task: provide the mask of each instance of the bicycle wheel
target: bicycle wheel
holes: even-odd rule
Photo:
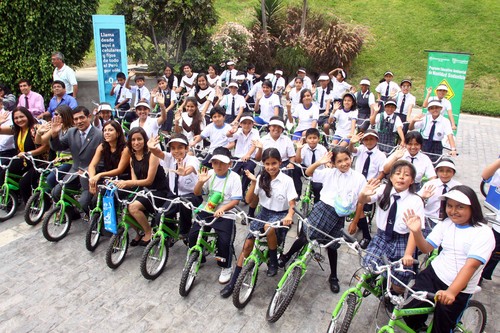
[[[165,246],[165,243],[169,244],[171,238],[166,238],[163,244],[161,237],[156,237],[148,244],[143,253],[141,260],[140,269],[142,274],[145,278],[149,280],[153,280],[157,278],[163,271],[166,264],[168,260],[169,252],[169,246]]]
[[[43,215],[46,210],[48,205],[45,199],[45,193],[37,191],[27,200],[25,211],[24,218],[27,224],[31,225],[35,225],[39,223],[42,219]]]
[[[292,299],[300,281],[302,273],[302,270],[300,266],[294,266],[292,270],[287,277],[281,288],[282,289],[276,289],[274,294],[269,305],[266,315],[266,320],[270,322],[276,322],[283,314],[287,308]]]
[[[197,264],[199,253],[195,250],[189,257],[183,269],[180,283],[179,290],[180,295],[184,297],[188,295],[191,289],[196,278],[197,270]]]
[[[6,221],[7,220],[14,216],[15,213],[17,209],[18,203],[12,192],[9,192],[8,196],[5,199],[3,190],[0,194],[0,222]]]
[[[110,240],[108,248],[106,254],[106,262],[109,268],[114,269],[120,266],[123,262],[129,246],[128,239],[128,233],[125,233],[124,228],[119,228],[117,234],[112,236]]]
[[[454,332],[473,333],[482,333],[485,328],[487,320],[487,313],[485,308],[483,304],[476,300],[470,300],[468,305],[454,331]]]
[[[332,318],[327,332],[330,333],[347,333],[351,322],[353,318],[355,310],[356,305],[357,297],[354,293],[349,293],[343,300],[341,307],[336,315],[332,314]]]
[[[42,232],[44,236],[47,240],[52,242],[56,242],[64,238],[68,233],[70,229],[71,225],[71,219],[70,219],[67,211],[64,212],[64,215],[62,215],[62,206],[58,206],[60,205],[54,207],[48,212],[43,220],[42,228]]]
[[[483,196],[486,197],[488,193],[490,184],[488,183],[483,180],[482,179],[480,186],[480,190]]]
[[[255,265],[255,260],[250,260],[242,269],[240,274],[235,284],[233,292],[233,302],[234,306],[240,309],[244,308],[250,300],[254,290],[257,282],[258,272],[259,267]]]
[[[103,216],[102,213],[103,212],[93,213],[90,219],[90,225],[88,231],[87,229],[85,245],[86,244],[87,251],[93,252],[97,247],[98,246],[101,235],[98,227],[101,222],[102,224],[102,220]]]

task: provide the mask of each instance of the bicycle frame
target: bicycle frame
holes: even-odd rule
[[[314,246],[309,242],[301,251],[298,256],[293,263],[292,262],[285,272],[283,276],[280,280],[278,284],[277,289],[281,289],[286,280],[287,280],[288,276],[293,270],[294,266],[300,266],[302,271],[301,276],[301,280],[307,271],[307,265],[312,255],[315,251]]]
[[[407,326],[402,318],[406,316],[419,315],[428,315],[434,313],[434,307],[427,307],[423,308],[419,308],[401,309],[394,308],[389,320],[388,324],[382,327],[378,331],[378,333],[386,332],[395,333],[394,328],[397,327],[403,330],[408,333],[415,333],[417,332]],[[428,333],[432,331],[432,321],[426,331]]]
[[[19,180],[23,177],[20,175],[14,174],[9,171],[9,168],[6,168],[4,183],[1,188],[4,192],[4,194],[2,198],[1,197],[2,203],[2,204],[6,204],[10,191],[18,191],[20,188],[19,184]]]
[[[65,184],[62,185],[61,194],[61,198],[53,205],[62,207],[61,208],[61,213],[59,218],[61,223],[63,222],[64,217],[66,210],[67,207],[74,207],[78,209],[79,210],[81,210],[81,206],[80,204],[73,196],[80,194],[81,194],[81,190],[77,190],[67,189]]]
[[[216,232],[208,232],[203,230],[203,227],[201,227],[198,235],[196,244],[188,250],[187,259],[193,252],[197,252],[203,255],[203,250],[206,249],[210,253],[216,253],[216,243],[218,236]],[[202,259],[202,255],[198,255],[198,262],[196,268],[196,273],[198,270]],[[209,239],[208,241],[205,239]]]

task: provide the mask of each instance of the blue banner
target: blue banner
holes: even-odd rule
[[[126,76],[128,71],[127,64],[127,53],[125,27],[125,23],[124,16],[118,15],[93,15],[94,40],[98,78],[99,102],[108,102],[113,106],[116,98],[116,96],[110,96],[113,82],[116,80],[116,73],[123,72]]]

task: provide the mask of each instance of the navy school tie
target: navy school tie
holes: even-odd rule
[[[400,198],[400,196],[395,194],[393,195],[394,201],[390,207],[385,230],[385,234],[386,240],[391,240],[393,234],[396,217],[397,209],[397,202]]]

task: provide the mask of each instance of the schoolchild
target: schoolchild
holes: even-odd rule
[[[238,85],[237,93],[242,96],[243,96],[244,100],[250,90],[248,83],[248,82],[245,78],[245,74],[242,72],[238,72],[238,74],[236,77],[236,82]],[[247,108],[246,103],[245,106],[245,111],[249,111]]]
[[[400,84],[401,90],[397,93],[395,97],[397,104],[396,112],[402,121],[403,123],[412,118],[412,112],[413,108],[416,104],[416,100],[415,96],[410,93],[411,88],[412,84],[411,80],[407,79],[403,79]]]
[[[395,112],[397,104],[395,100],[390,99],[385,102],[384,111],[378,113],[379,108],[378,104],[374,106],[374,112],[370,118],[370,123],[374,126],[378,133],[379,139],[379,149],[384,152],[388,153],[392,151],[398,142],[403,146],[405,145],[403,130],[403,124],[400,118]]]
[[[226,86],[231,82],[236,80],[237,72],[239,72],[235,69],[235,65],[234,61],[229,61],[226,63],[227,69],[222,72],[221,77],[222,83],[223,81],[226,85]]]
[[[196,82],[195,81],[198,75],[199,74],[194,72],[193,73],[191,64],[187,63],[185,63],[182,67],[184,74],[185,75],[181,78],[181,82],[179,86],[175,91],[179,96],[183,91],[184,88],[187,91],[182,95],[187,96],[188,96],[190,92],[194,87]]]
[[[196,84],[194,89],[190,90],[189,97],[195,97],[197,101],[199,110],[207,123],[211,122],[210,121],[210,111],[212,110],[216,96],[215,94],[215,90],[209,86],[206,74],[200,73],[196,79]],[[180,107],[183,108],[184,104]]]
[[[297,141],[296,144],[297,149],[295,158],[297,163],[301,164],[306,168],[315,163],[316,161],[321,159],[328,152],[325,146],[319,144],[320,136],[319,130],[315,128],[311,128],[306,131],[305,138],[305,144],[303,140]],[[314,197],[314,203],[317,203],[320,199],[320,193],[322,188],[322,184],[317,182],[311,181],[312,189]],[[325,167],[321,164],[316,170],[320,170]]]
[[[303,87],[307,89],[312,89],[312,83],[311,79],[307,76],[306,69],[304,68],[299,68],[297,72],[297,74],[296,78],[301,78],[303,81]],[[287,90],[289,90],[295,86],[295,79],[291,81],[290,82],[287,87]]]
[[[330,115],[329,122],[331,125],[334,121],[336,124],[336,131],[335,129],[333,144],[335,145],[339,144],[345,147],[349,144],[349,138],[353,136],[355,132],[356,126],[356,120],[358,113],[356,104],[356,100],[353,94],[347,92],[342,99],[342,104],[338,102],[334,102],[334,113]]]
[[[211,159],[215,149],[218,147],[223,147],[227,148],[229,144],[229,141],[227,136],[227,132],[232,129],[231,125],[224,123],[225,111],[222,107],[218,106],[213,108],[210,114],[212,122],[205,127],[199,135],[194,136],[193,140],[189,144],[190,147],[193,147],[197,145],[197,143],[204,139],[210,139],[210,144],[207,156],[205,158],[202,162],[202,165],[209,167],[210,166],[209,162]]]
[[[454,117],[453,115],[451,102],[445,97],[448,92],[448,88],[445,84],[440,84],[436,89],[436,96],[430,96],[432,92],[432,87],[427,88],[427,94],[422,106],[426,109],[431,101],[439,101],[442,107],[441,111],[441,115],[445,116],[446,115],[451,124],[452,130],[454,131],[457,129]]]
[[[206,168],[199,173],[198,180],[194,188],[194,195],[208,194],[209,199],[214,192],[220,192],[222,196],[221,202],[216,206],[216,210],[212,217],[219,218],[211,227],[217,234],[217,256],[222,259],[216,262],[221,268],[221,272],[219,278],[219,283],[224,284],[230,281],[232,271],[231,264],[234,238],[236,230],[234,220],[230,217],[223,217],[224,213],[230,210],[236,206],[242,198],[242,191],[240,178],[237,174],[229,170],[231,163],[231,155],[229,150],[224,147],[217,147],[214,151],[214,153],[210,160],[213,170],[208,171]],[[189,247],[195,246],[198,235],[201,226],[195,222],[189,233]],[[212,214],[205,212],[200,212],[202,218],[209,218]]]
[[[454,163],[451,159],[443,158],[436,166],[435,170],[438,178],[432,180],[428,182],[422,187],[418,193],[425,202],[425,207],[426,227],[424,231],[424,236],[428,235],[436,225],[446,217],[444,202],[440,200],[440,196],[444,195],[454,187],[462,184],[453,178],[456,173],[456,168]]]
[[[209,65],[207,70],[208,76],[207,74],[208,85],[212,88],[217,92],[221,93],[221,85],[222,87],[221,77],[217,72],[217,67],[214,65]]]
[[[328,135],[330,134],[330,126],[328,122],[328,119],[333,106],[333,96],[331,86],[331,82],[329,76],[325,74],[321,74],[318,79],[319,85],[315,90],[313,95],[315,103],[318,105],[320,114],[318,120],[318,127],[322,127],[324,132]]]
[[[378,136],[376,130],[369,129],[364,133],[359,133],[352,138],[349,145],[349,149],[357,159],[355,165],[355,170],[363,175],[366,180],[375,179],[381,180],[384,178],[383,167],[386,160],[386,155],[380,151],[377,145],[378,143]],[[360,246],[365,250],[371,240],[370,231],[364,211],[369,211],[372,209],[371,205],[366,205],[358,204],[356,208],[356,214],[348,229],[349,233],[353,234],[356,232],[356,228],[359,227],[363,234],[363,238],[360,242]],[[356,147],[356,143],[361,142],[360,146]]]
[[[392,167],[389,176],[389,182],[383,185],[377,180],[370,180],[361,193],[359,199],[359,204],[373,203],[377,205],[375,215],[378,231],[368,246],[366,255],[363,259],[363,265],[367,267],[375,265],[382,265],[384,256],[392,262],[403,258],[410,258],[411,267],[416,248],[415,241],[403,219],[405,212],[410,208],[414,210],[415,214],[421,217],[421,228],[424,229],[424,207],[423,200],[416,194],[414,185],[416,173],[415,167],[409,162],[400,159]],[[410,272],[393,271],[394,276],[406,285],[414,275]],[[395,280],[392,287],[396,293],[402,293],[404,288]]]
[[[200,135],[205,126],[205,121],[198,109],[197,102],[194,97],[188,97],[185,102],[184,113],[180,107],[176,112],[174,122],[175,125],[174,130],[177,133],[181,133],[185,135],[188,139],[188,141],[192,141],[196,135]]]
[[[458,185],[440,197],[445,203],[447,219],[437,224],[430,234],[424,239],[421,227],[423,221],[422,217],[411,209],[406,211],[404,219],[418,247],[422,252],[427,253],[441,246],[442,250],[426,269],[417,275],[412,289],[416,291],[427,291],[435,294],[436,303],[433,315],[433,323],[432,332],[452,332],[472,296],[479,281],[484,265],[488,260],[495,246],[495,241],[492,230],[488,226],[481,209],[481,205],[473,189],[463,185]],[[428,315],[416,315],[404,318],[410,328],[417,330],[424,326]],[[411,300],[404,308],[429,307],[428,303],[417,300]]]
[[[303,79],[299,77],[295,78],[295,84],[293,88],[287,92],[287,110],[289,110],[289,113],[292,114],[294,113],[296,106],[300,103],[300,99],[301,93],[305,88],[303,86]]]
[[[229,149],[234,149],[233,156],[239,159],[241,161],[236,162],[232,169],[236,173],[242,176],[242,185],[243,193],[244,195],[250,183],[250,179],[245,175],[245,169],[253,173],[256,166],[255,162],[250,159],[255,158],[256,152],[256,147],[251,143],[255,140],[259,140],[260,137],[257,129],[253,128],[254,122],[252,115],[252,113],[244,113],[240,119],[240,127],[233,133],[234,128],[227,133],[230,142]]]
[[[333,99],[334,102],[341,102],[344,95],[348,92],[353,92],[353,88],[350,84],[345,81],[346,77],[345,71],[341,68],[337,68],[329,72],[329,76],[330,76],[333,87],[332,89]]]
[[[148,147],[153,155],[159,158],[162,162],[168,176],[169,190],[167,197],[168,199],[181,197],[189,201],[196,207],[200,205],[203,200],[201,195],[194,195],[194,187],[198,180],[199,161],[196,157],[188,154],[189,146],[188,141],[185,135],[178,133],[174,133],[171,137],[167,145],[169,152],[162,151],[159,147],[159,137],[157,136],[148,140]],[[179,212],[180,216],[179,235],[182,239],[186,238],[192,224],[192,211],[180,203],[172,207],[166,214],[167,217],[172,217],[175,213]],[[171,204],[167,201],[163,207],[167,207]],[[156,222],[159,222],[160,216],[156,215]]]
[[[416,129],[420,131],[424,139],[422,151],[430,153],[430,157],[433,162],[437,160],[443,151],[442,141],[447,137],[450,144],[451,150],[450,155],[455,156],[456,154],[456,147],[453,134],[449,120],[445,118],[441,115],[441,111],[442,107],[439,101],[434,100],[429,103],[428,108],[428,114],[421,114],[411,120],[409,127],[410,130]]]
[[[254,110],[256,113],[260,111],[260,115],[254,118],[255,122],[260,125],[268,124],[272,116],[279,116],[281,104],[278,96],[272,93],[272,84],[270,80],[265,80],[262,84],[263,95],[257,97]]]
[[[265,80],[271,80],[273,76],[272,74],[263,73],[259,78],[255,80],[253,85],[250,89],[248,93],[245,97],[246,102],[249,103],[256,102],[257,98],[262,96],[263,95],[262,84]]]
[[[298,123],[292,138],[293,141],[297,141],[304,137],[306,132],[310,128],[317,128],[317,124],[319,116],[319,108],[317,104],[313,103],[312,92],[308,89],[303,89],[300,95],[300,99],[299,103],[296,107],[292,116]]]
[[[102,102],[104,103],[100,103],[98,107],[93,110],[93,114],[94,116],[93,121],[93,125],[100,130],[102,130],[105,123],[113,119],[112,116],[112,112],[113,110],[112,105],[106,102]]]
[[[126,111],[130,109],[130,101],[132,97],[130,90],[126,88],[125,84],[126,80],[126,76],[123,72],[119,72],[116,76],[116,81],[112,83],[112,88],[109,96],[116,96],[114,104],[115,109],[118,109],[122,111]],[[137,116],[132,112],[128,112],[125,116],[125,121],[132,122]]]
[[[369,119],[374,112],[374,108],[376,104],[375,98],[374,94],[370,90],[370,86],[371,84],[369,79],[365,78],[360,81],[360,90],[355,94],[358,111],[358,120],[357,122],[359,126],[360,124],[364,132],[369,126],[369,122],[362,120]]]
[[[246,103],[244,97],[238,94],[238,85],[235,81],[228,84],[229,94],[223,96],[221,101],[219,105],[225,109],[226,114],[225,118],[225,122],[229,124],[238,124],[244,110],[246,106]]]
[[[270,222],[282,221],[283,225],[287,226],[291,224],[294,213],[295,201],[297,194],[294,189],[293,182],[291,178],[280,171],[281,158],[277,149],[273,148],[269,148],[263,152],[264,171],[258,176],[254,176],[250,171],[246,170],[246,174],[251,180],[251,184],[246,196],[246,201],[260,204],[261,209],[256,218],[265,221]],[[269,258],[267,276],[271,277],[276,275],[278,270],[277,248],[279,244],[283,243],[287,229],[270,229],[267,235],[267,242],[269,250]],[[247,236],[229,284],[220,292],[222,297],[227,298],[232,294],[235,284],[242,269],[243,263],[246,257],[248,257],[253,249],[255,237],[251,232]],[[258,221],[252,221],[249,228],[253,231],[260,230],[263,232],[269,228],[269,225]]]
[[[161,112],[159,117],[155,118],[149,117],[150,109],[149,103],[139,102],[136,106],[136,112],[139,118],[131,123],[130,128],[140,127],[144,129],[148,137],[148,139],[158,135],[158,133],[162,125],[165,121],[167,116],[166,112],[166,108],[164,102],[164,96],[158,92],[155,97],[157,100],[160,107]]]
[[[145,102],[149,104],[151,96],[149,89],[145,85],[145,77],[142,75],[137,75],[135,71],[131,70],[128,75],[125,86],[133,94],[135,94],[134,106],[141,102]],[[132,86],[130,84],[130,80],[132,76],[135,76],[134,80],[136,85]]]
[[[420,190],[423,177],[426,177],[428,181],[437,177],[432,162],[428,156],[421,152],[423,141],[422,135],[416,131],[409,131],[405,137],[405,147],[397,147],[395,151],[388,157],[384,166],[384,173],[388,175],[394,163],[398,160],[405,160],[409,162],[416,168],[415,184],[416,191]]]
[[[359,173],[351,169],[352,156],[347,148],[338,146],[307,168],[306,174],[313,177],[313,181],[324,184],[321,193],[321,200],[315,204],[308,218],[311,228],[306,226],[304,230],[299,237],[292,245],[288,252],[280,257],[279,264],[283,268],[293,254],[300,250],[307,242],[306,232],[310,239],[316,239],[320,241],[328,242],[330,239],[327,235],[334,237],[341,237],[346,215],[350,215],[355,209],[358,197],[366,182],[365,178]],[[329,279],[330,290],[334,293],[338,293],[340,289],[337,273],[338,249],[339,245],[335,245],[327,248],[331,271]],[[332,162],[335,168],[325,168],[317,170],[319,166]]]
[[[275,70],[274,75],[274,77],[272,81],[273,85],[272,90],[274,94],[276,94],[281,97],[282,94],[285,90],[285,80],[283,77],[283,71],[281,70]]]
[[[157,81],[158,87],[152,90],[151,102],[150,104],[155,113],[157,113],[159,108],[161,112],[161,107],[156,96],[159,94],[163,96],[165,109],[166,114],[167,114],[165,122],[162,124],[161,129],[170,133],[172,129],[174,117],[174,109],[177,98],[176,92],[169,88],[168,82],[163,75],[163,77],[158,77]]]
[[[168,87],[171,90],[176,91],[179,85],[177,76],[175,75],[174,68],[171,64],[167,64],[164,70],[164,76],[162,76],[166,79]]]
[[[377,86],[375,90],[377,93],[377,101],[385,102],[391,98],[392,98],[401,90],[399,86],[393,81],[394,75],[391,71],[387,71],[384,73],[384,77]],[[382,111],[383,103],[380,104]]]

